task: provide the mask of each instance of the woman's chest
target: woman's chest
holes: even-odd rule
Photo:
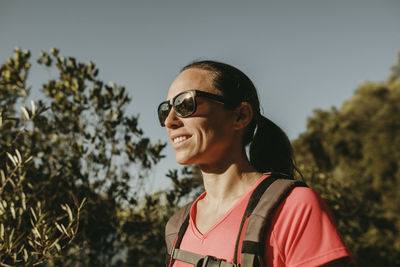
[[[240,226],[245,209],[247,205],[247,201],[243,201],[246,203],[239,203],[223,214],[204,213],[198,219],[195,215],[191,217],[188,228],[187,228],[180,247],[181,249],[197,253],[203,255],[213,256],[219,259],[223,259],[229,262],[233,262],[236,244]],[[175,266],[193,266],[191,265],[186,265],[181,262],[176,262]]]

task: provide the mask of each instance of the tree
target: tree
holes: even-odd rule
[[[0,263],[4,266],[17,265],[30,266],[34,266],[44,262],[61,253],[61,248],[67,244],[65,240],[72,241],[77,232],[79,223],[79,215],[85,201],[79,204],[75,198],[76,216],[67,203],[60,206],[65,212],[64,216],[59,212],[57,217],[43,209],[42,202],[37,200],[34,196],[30,194],[26,195],[27,190],[23,187],[32,185],[29,182],[25,183],[26,175],[24,168],[31,161],[32,157],[23,158],[20,153],[16,148],[15,155],[6,152],[11,164],[7,162],[4,165],[5,169],[0,169],[1,176],[0,187]],[[65,224],[65,218],[69,221]]]
[[[0,69],[0,131],[1,135],[0,170],[0,262],[2,266],[18,265],[25,266],[37,265],[59,254],[65,245],[74,238],[78,229],[80,211],[84,203],[79,204],[74,198],[76,211],[72,210],[68,204],[63,204],[52,212],[46,211],[47,205],[31,191],[40,188],[34,187],[27,173],[33,158],[20,142],[26,136],[33,133],[27,128],[32,119],[41,114],[44,110],[37,110],[33,100],[31,104],[31,116],[26,108],[22,107],[23,120],[11,117],[15,112],[15,107],[19,97],[26,97],[25,81],[30,64],[26,61],[30,55],[28,51],[16,50],[15,58],[7,61]]]
[[[193,166],[185,167],[180,170],[170,170],[167,176],[172,182],[172,188],[149,195],[138,205],[122,210],[119,215],[122,232],[124,234],[122,239],[126,242],[127,253],[128,257],[126,262],[126,266],[163,266],[167,256],[164,235],[165,226],[169,217],[177,211],[180,206],[187,203],[197,197],[203,189],[201,175],[199,169]]]
[[[355,256],[354,266],[400,266],[400,197],[398,193],[400,189],[400,77],[400,54],[399,61],[389,78],[386,82],[367,82],[363,84],[355,91],[355,95],[350,99],[339,109],[333,108],[329,110],[316,110],[313,117],[309,118],[306,132],[301,135],[294,143],[298,163],[309,184],[318,190],[333,208],[340,230]]]
[[[153,220],[165,218],[150,218],[146,211],[150,210],[154,213],[159,202],[151,200],[157,196],[141,196],[140,192],[144,185],[146,176],[153,166],[163,157],[161,153],[165,144],[158,142],[153,145],[138,126],[138,116],[127,116],[125,110],[130,98],[124,87],[113,83],[107,84],[97,78],[99,70],[93,62],[82,63],[71,57],[60,57],[58,49],[52,49],[50,54],[42,52],[37,62],[45,68],[57,69],[58,76],[45,83],[42,88],[45,98],[37,101],[30,107],[23,107],[20,113],[16,108],[17,104],[23,104],[29,95],[30,89],[26,86],[30,67],[30,52],[16,48],[13,57],[0,67],[0,98],[2,123],[0,141],[0,168],[5,174],[10,174],[10,153],[12,159],[21,157],[20,173],[24,179],[18,179],[20,194],[31,200],[32,206],[39,202],[50,222],[43,221],[44,227],[51,228],[56,221],[62,220],[68,229],[75,229],[77,222],[74,216],[79,213],[79,233],[70,245],[66,247],[58,257],[47,257],[49,266],[113,266],[127,263],[129,247],[137,245],[128,243],[135,236],[144,236],[149,233],[141,232],[141,228],[127,228],[126,220],[138,225],[146,223],[144,219]],[[29,221],[33,214],[24,216],[14,235],[32,230]],[[0,196],[0,202],[10,204],[11,185],[5,187]],[[0,223],[6,226],[6,234],[10,234],[10,221],[0,216]],[[87,198],[87,204],[82,211],[79,202]],[[22,160],[32,156],[30,163]],[[20,263],[7,261],[6,263],[18,265]],[[68,211],[73,207],[78,203],[73,211]],[[72,216],[64,216],[72,212]]]

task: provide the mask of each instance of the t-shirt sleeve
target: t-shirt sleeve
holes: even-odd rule
[[[309,188],[301,187],[296,187],[278,208],[272,219],[271,231],[266,240],[266,266],[318,266],[340,258],[350,256],[350,252],[346,247],[336,228],[333,216],[327,205],[316,192]]]

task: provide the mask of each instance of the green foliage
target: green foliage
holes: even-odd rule
[[[31,194],[25,194],[32,186],[26,179],[25,165],[31,161],[33,157],[23,158],[18,150],[15,150],[15,155],[7,153],[10,161],[4,165],[5,169],[0,169],[1,178],[0,187],[0,261],[3,265],[8,264],[23,266],[30,265],[28,266],[37,265],[59,254],[62,248],[75,237],[78,229],[79,219],[79,215],[84,203],[78,204],[76,200],[76,212],[74,213],[67,203],[60,206],[63,212],[60,210],[57,217],[45,210],[41,202],[36,200],[35,196]]]
[[[130,99],[124,87],[113,83],[105,84],[98,77],[99,71],[93,62],[85,63],[78,62],[72,57],[62,58],[57,49],[52,49],[50,54],[42,52],[37,62],[45,68],[57,70],[58,76],[43,84],[42,91],[46,97],[30,107],[23,107],[20,111],[15,108],[16,104],[23,102],[30,93],[26,85],[30,66],[30,53],[17,48],[13,57],[1,66],[0,73],[1,134],[0,139],[0,160],[6,181],[1,184],[4,189],[0,196],[0,202],[9,207],[14,204],[15,213],[22,213],[21,223],[15,228],[15,218],[5,217],[0,218],[5,234],[23,240],[23,244],[31,242],[42,242],[32,229],[36,227],[40,234],[51,240],[60,240],[60,247],[65,246],[58,257],[47,257],[47,253],[57,255],[49,250],[38,249],[33,245],[28,249],[26,244],[17,255],[26,255],[23,249],[27,249],[29,259],[32,263],[40,263],[40,259],[47,260],[49,266],[109,266],[122,265],[137,266],[136,259],[127,253],[134,247],[139,246],[141,241],[135,241],[134,236],[143,236],[143,240],[152,240],[157,236],[156,247],[163,247],[163,229],[161,225],[169,215],[157,214],[159,201],[150,201],[159,195],[143,197],[145,178],[151,169],[162,157],[161,152],[165,145],[161,143],[152,144],[138,126],[138,118],[134,116],[127,116],[125,110]],[[23,159],[32,156],[31,163],[18,166],[18,175],[14,175],[9,161],[15,158],[16,148]],[[145,228],[135,227],[127,227],[127,221],[139,225],[147,221],[154,222],[154,231],[141,232]],[[82,211],[81,206],[75,198],[80,200],[87,199],[87,204]],[[27,213],[20,203],[22,198],[27,199]],[[77,222],[79,214],[79,234],[75,236]],[[72,236],[72,229],[75,237],[72,243],[67,242]],[[11,245],[7,243],[0,243],[6,249]],[[40,252],[34,257],[29,256],[31,252]],[[56,222],[63,231],[63,225],[67,232],[58,230]],[[71,210],[72,202],[76,203],[75,209]],[[41,219],[36,223],[35,215]],[[0,260],[5,259],[1,251]],[[12,210],[5,208],[9,215]],[[7,152],[13,154],[10,159]],[[29,207],[32,207],[35,213],[31,212]],[[17,188],[10,184],[18,184]]]
[[[0,262],[4,266],[31,266],[40,264],[60,254],[62,248],[66,246],[76,235],[78,228],[80,212],[84,203],[79,204],[77,199],[74,199],[75,209],[71,209],[67,203],[60,202],[60,206],[55,209],[39,198],[37,194],[44,187],[34,185],[27,173],[35,160],[23,143],[18,141],[33,133],[27,129],[32,121],[45,110],[36,109],[35,104],[32,100],[30,113],[26,107],[21,107],[23,119],[10,117],[15,114],[15,105],[20,97],[26,96],[25,82],[30,64],[27,61],[29,57],[29,52],[16,49],[14,59],[10,59],[0,69],[0,100],[1,104],[0,117],[0,132],[1,138],[0,166]]]
[[[307,131],[294,142],[298,162],[302,171],[308,182],[312,187],[317,189],[333,208],[340,230],[355,256],[354,266],[400,266],[400,195],[400,130],[400,77],[398,73],[400,62],[399,56],[399,63],[393,68],[393,72],[388,81],[379,83],[367,82],[361,85],[356,91],[354,97],[349,100],[338,110],[334,108],[330,110],[317,110],[308,122]]]
[[[126,262],[127,266],[163,266],[167,255],[164,238],[164,231],[167,221],[171,215],[177,211],[180,206],[192,200],[199,194],[202,189],[202,182],[199,169],[193,166],[182,168],[179,173],[178,170],[170,170],[167,176],[173,183],[173,187],[165,191],[156,193],[152,195],[148,195],[135,206],[121,210],[119,213],[119,220],[123,234],[122,238],[127,244],[127,252],[128,258]]]

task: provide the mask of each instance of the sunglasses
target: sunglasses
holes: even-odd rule
[[[223,96],[201,91],[197,90],[189,90],[178,94],[171,99],[163,102],[158,106],[158,115],[161,126],[164,127],[165,125],[165,121],[168,116],[170,112],[171,108],[173,108],[177,116],[183,118],[188,117],[195,113],[197,106],[196,97],[202,97],[212,99],[219,102],[224,103],[226,102]]]

